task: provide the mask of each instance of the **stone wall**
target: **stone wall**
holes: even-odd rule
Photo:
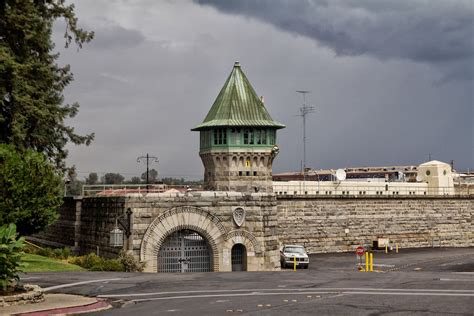
[[[214,267],[215,271],[231,271],[230,253],[232,246],[237,243],[243,243],[247,249],[247,264],[249,271],[279,269],[279,254],[277,234],[277,218],[276,199],[273,194],[259,193],[247,194],[235,192],[200,192],[189,194],[149,194],[145,196],[138,194],[119,197],[91,197],[71,199],[65,199],[65,203],[60,210],[60,219],[48,228],[47,231],[34,237],[43,244],[57,246],[76,246],[77,254],[85,254],[93,252],[105,257],[116,257],[120,250],[130,251],[138,260],[149,261],[148,269],[156,269],[156,253],[163,238],[177,229],[195,229],[214,244]],[[115,219],[124,215],[129,208],[132,212],[132,235],[125,240],[124,248],[115,248],[110,246],[110,232],[115,228]],[[244,208],[246,215],[241,228],[233,221],[233,213],[236,208]],[[206,230],[211,230],[211,222],[216,224],[219,231],[210,231],[208,235]],[[151,247],[151,251],[143,248]]]
[[[278,242],[276,234],[277,224],[276,197],[271,194],[245,194],[233,192],[205,192],[191,194],[180,194],[167,196],[130,197],[126,198],[125,205],[133,211],[133,241],[131,247],[135,256],[139,256],[142,249],[142,244],[145,234],[154,221],[165,213],[178,208],[192,207],[201,209],[216,217],[213,221],[217,221],[223,225],[225,232],[222,239],[218,239],[218,256],[221,261],[219,271],[228,271],[231,263],[226,261],[233,243],[243,242],[248,250],[247,257],[249,270],[264,270],[279,269],[279,255]],[[233,210],[238,207],[244,208],[246,214],[245,221],[240,228],[233,222]],[[175,223],[164,223],[162,230],[171,231]],[[189,225],[199,227],[202,223],[194,223],[192,218],[185,223]],[[194,221],[200,221],[197,217]]]
[[[278,235],[280,243],[295,244],[304,244],[310,253],[327,252],[352,251],[357,245],[370,245],[379,237],[388,237],[392,243],[398,243],[400,247],[409,248],[438,246],[447,247],[459,247],[474,246],[473,206],[474,200],[466,198],[401,198],[352,198],[326,198],[322,197],[318,198],[278,197]]]
[[[64,197],[62,206],[59,209],[58,214],[59,216],[57,220],[43,232],[27,238],[33,241],[39,243],[44,246],[57,247],[66,247],[73,248],[75,244],[76,209],[78,202],[80,208],[81,199],[70,197]]]
[[[465,247],[474,246],[473,199],[448,197],[433,198],[415,197],[309,197],[284,196],[261,193],[246,194],[234,192],[198,192],[189,194],[150,194],[145,197],[140,194],[118,197],[67,198],[60,210],[60,219],[44,233],[35,237],[43,239],[44,244],[73,247],[81,254],[98,251],[101,256],[115,257],[122,248],[109,247],[110,232],[114,227],[116,218],[125,214],[128,208],[132,211],[132,235],[126,240],[123,249],[132,252],[137,259],[148,262],[148,271],[156,271],[156,257],[159,247],[166,236],[178,229],[194,229],[211,241],[213,254],[219,260],[214,260],[214,271],[230,271],[230,250],[235,243],[243,243],[247,249],[249,270],[268,270],[279,269],[279,244],[304,244],[310,253],[352,251],[357,245],[370,245],[379,237],[386,237],[403,248],[440,246],[445,247]],[[233,220],[233,212],[238,206],[246,210],[246,217],[242,227],[237,226]]]

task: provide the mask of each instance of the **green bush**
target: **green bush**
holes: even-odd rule
[[[71,253],[71,249],[67,247],[63,248],[56,248],[54,249],[46,247],[43,248],[30,243],[27,243],[27,244],[24,249],[24,252],[28,253],[35,254],[46,257],[58,259],[63,259],[67,260],[70,257]]]
[[[123,265],[124,271],[129,272],[142,272],[144,268],[144,263],[141,263],[137,261],[134,256],[130,254],[123,251],[121,251],[119,255],[119,259],[122,265]]]
[[[86,269],[93,271],[125,271],[124,267],[119,259],[106,259],[99,256],[93,253],[84,256],[72,257],[69,260],[70,263],[78,265]]]
[[[49,248],[40,248],[42,249],[38,249],[36,253],[38,255],[51,258],[55,258],[55,253],[53,249]]]
[[[67,247],[66,247],[62,249],[62,251],[61,255],[63,259],[67,260],[69,257],[71,253],[71,249]]]
[[[18,273],[21,272],[20,268],[20,264],[22,252],[22,248],[24,247],[24,237],[17,239],[16,224],[10,224],[0,227],[0,287],[3,292],[7,292],[14,289],[19,279]]]

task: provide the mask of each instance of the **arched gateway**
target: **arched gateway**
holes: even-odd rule
[[[146,263],[145,271],[150,272],[154,272],[219,271],[219,257],[218,244],[223,244],[226,238],[227,232],[225,227],[218,218],[207,211],[197,207],[185,206],[171,209],[167,211],[155,219],[149,226],[142,240],[140,252],[140,260]]]
[[[158,272],[211,272],[212,254],[209,245],[206,239],[194,231],[186,229],[175,232],[166,237],[159,250],[158,257],[158,266],[157,268]]]

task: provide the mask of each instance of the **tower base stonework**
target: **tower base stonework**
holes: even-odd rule
[[[272,169],[271,166],[275,155],[271,152],[262,150],[255,150],[251,151],[209,151],[201,152],[200,156],[203,162],[205,170],[204,177],[205,188],[209,190],[225,191],[273,193]]]

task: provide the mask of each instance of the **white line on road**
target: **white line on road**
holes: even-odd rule
[[[79,285],[102,282],[111,281],[121,280],[121,278],[114,278],[110,279],[102,279],[85,281],[72,283],[59,285],[49,287],[42,289],[45,291],[49,291],[62,288],[71,287]]]
[[[249,289],[219,290],[206,290],[184,291],[155,292],[147,293],[138,293],[116,294],[106,294],[97,296],[100,298],[125,297],[136,296],[151,296],[158,295],[181,294],[204,293],[223,293],[228,292],[232,293],[237,292],[250,292],[287,291],[304,292],[309,290],[318,291],[386,291],[399,292],[403,291],[420,292],[432,292],[434,293],[439,292],[446,293],[444,292],[461,293],[473,293],[474,295],[474,290],[460,290],[438,289],[397,289],[375,288],[312,288],[278,289],[272,288],[274,289]]]
[[[470,297],[474,297],[474,293],[445,293],[423,292],[383,292],[361,291],[344,291],[340,292],[320,291],[314,291],[312,292],[291,292],[269,293],[244,293],[222,294],[194,295],[184,295],[169,297],[148,298],[131,300],[134,302],[139,302],[161,300],[186,299],[193,298],[204,298],[227,297],[259,296],[289,295],[297,295],[320,294],[359,295],[395,295],[402,296],[400,295],[411,296],[449,296]]]
[[[445,278],[441,278],[440,281],[453,281],[468,282],[474,282],[474,279],[453,279]]]

